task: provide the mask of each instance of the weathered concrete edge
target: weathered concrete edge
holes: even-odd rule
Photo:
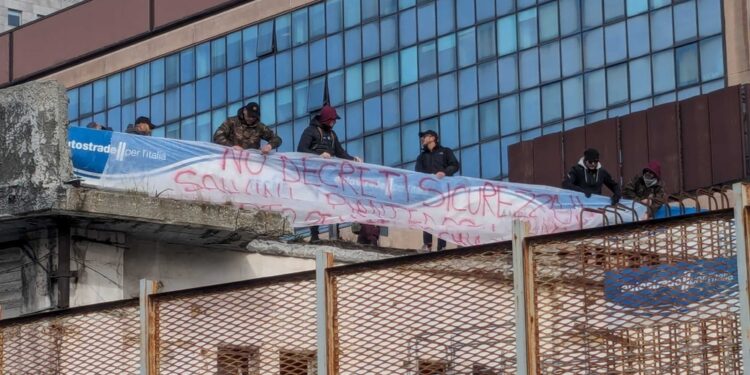
[[[405,255],[403,254],[389,254],[379,251],[371,251],[360,249],[347,249],[324,245],[312,245],[308,243],[286,243],[277,241],[256,239],[250,242],[246,248],[249,252],[264,255],[283,257],[291,257],[305,259],[316,259],[316,254],[320,251],[327,251],[332,253],[336,263],[356,263],[372,261],[392,258]]]

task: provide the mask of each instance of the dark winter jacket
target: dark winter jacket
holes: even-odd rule
[[[322,128],[317,116],[313,116],[309,126],[305,129],[302,135],[297,148],[297,152],[310,153],[319,155],[326,152],[335,157],[348,160],[354,160],[354,158],[343,149],[335,132],[331,129],[327,130]]]
[[[213,137],[214,143],[230,147],[235,146],[239,146],[245,149],[260,149],[261,139],[267,141],[273,148],[277,148],[281,145],[282,141],[272,130],[262,123],[258,121],[253,124],[248,124],[242,115],[242,110],[245,108],[240,108],[236,117],[229,117],[216,131]]]
[[[642,174],[634,177],[623,189],[623,197],[630,199],[637,200],[656,199],[650,206],[652,212],[657,210],[661,207],[661,202],[665,201],[666,195],[661,178],[661,171],[660,164],[655,161],[651,161],[644,169],[644,173],[647,169],[656,175],[657,181],[653,186],[647,186]]]
[[[599,163],[596,169],[592,170],[587,169],[583,161],[582,157],[578,164],[573,166],[568,173],[562,183],[562,188],[581,192],[588,195],[593,194],[602,195],[602,185],[606,185],[613,193],[613,198],[619,199],[621,195],[619,184],[613,180],[611,176]]]
[[[431,152],[427,146],[423,147],[422,151],[417,159],[415,169],[418,172],[433,174],[439,172],[443,172],[446,176],[451,176],[457,172],[460,168],[460,164],[453,152],[450,148],[444,147],[438,144]]]

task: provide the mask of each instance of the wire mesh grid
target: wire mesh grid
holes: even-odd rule
[[[533,254],[536,308],[538,323],[539,368],[542,373],[559,374],[597,373],[604,374],[738,374],[741,368],[738,322],[738,295],[734,225],[731,212],[724,212],[620,229],[596,231],[573,236],[568,235],[551,238],[529,239],[529,249]]]
[[[417,374],[421,375],[456,374],[494,375],[515,373],[515,311],[513,293],[512,260],[509,243],[495,245],[494,249],[468,253],[458,250],[450,254],[445,253],[403,261],[398,265],[354,271],[331,270],[335,294],[335,318],[334,333],[337,351],[337,373],[342,375],[381,374]]]
[[[1,372],[8,375],[33,374],[137,374],[139,370],[140,350],[140,331],[137,301],[127,306],[74,315],[46,318],[30,322],[6,325],[1,328],[3,346]]]
[[[316,301],[314,273],[303,279],[288,280],[218,292],[196,292],[191,295],[153,295],[156,311],[157,330],[156,349],[159,374],[257,375],[261,374],[304,375],[316,373]]]

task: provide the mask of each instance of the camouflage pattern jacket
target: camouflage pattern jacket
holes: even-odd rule
[[[230,147],[235,146],[239,146],[245,149],[260,149],[262,139],[268,142],[273,148],[277,148],[281,145],[282,141],[271,129],[259,121],[253,125],[249,125],[236,116],[227,119],[217,130],[213,137],[214,143]]]

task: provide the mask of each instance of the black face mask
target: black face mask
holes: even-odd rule
[[[332,128],[330,124],[321,124],[320,126],[322,129],[326,131],[330,131]]]

